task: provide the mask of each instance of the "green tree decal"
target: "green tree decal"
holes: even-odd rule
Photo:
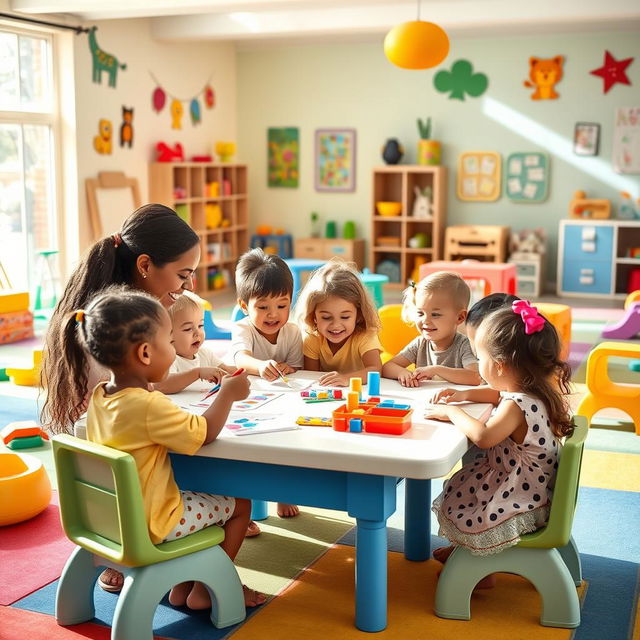
[[[449,99],[456,99],[464,101],[466,93],[473,97],[477,97],[481,95],[486,91],[488,84],[488,79],[486,75],[482,73],[474,73],[472,64],[466,60],[458,60],[452,66],[450,71],[443,70],[438,72],[434,78],[434,85],[437,90],[442,93],[450,92]]]

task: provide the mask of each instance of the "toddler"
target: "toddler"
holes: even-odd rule
[[[478,373],[477,361],[472,351],[468,338],[457,331],[466,318],[470,294],[469,287],[458,274],[441,271],[429,275],[418,283],[407,288],[403,295],[403,316],[405,320],[414,322],[420,334],[397,355],[385,364],[382,370],[383,377],[396,378],[405,387],[418,387],[421,381],[437,377],[458,384],[477,385],[482,381]],[[412,363],[416,368],[412,373],[406,369]]]
[[[265,254],[262,249],[256,248],[247,252],[239,259],[235,275],[238,304],[247,317],[237,322],[232,331],[231,354],[237,367],[241,367],[251,374],[258,375],[269,381],[274,381],[301,368],[303,364],[301,332],[295,324],[288,322],[293,291],[293,277],[286,263],[278,256]],[[277,511],[280,517],[291,517],[299,515],[298,506],[278,502]],[[251,520],[247,534],[251,537],[260,533],[258,525]]]
[[[560,342],[554,327],[526,301],[516,300],[510,307],[497,309],[482,321],[475,338],[480,374],[490,387],[501,394],[498,406],[485,425],[469,416],[460,407],[446,403],[451,398],[442,398],[443,404],[431,405],[426,417],[450,421],[476,445],[487,452],[486,457],[466,464],[445,483],[442,494],[434,501],[433,509],[439,519],[439,534],[479,555],[494,554],[518,543],[521,535],[542,527],[547,522],[560,449],[560,438],[571,435],[573,429],[570,412],[564,397],[569,391],[570,367],[559,359]],[[453,547],[435,549],[434,557],[444,563]],[[493,586],[495,576],[488,576],[479,586]],[[478,401],[474,394],[475,390],[468,390],[466,400]]]
[[[382,366],[380,356],[382,349],[377,335],[380,325],[378,314],[370,297],[354,268],[346,262],[330,261],[326,265],[314,272],[301,293],[296,309],[296,315],[306,334],[303,344],[304,368],[308,370],[326,372],[319,380],[320,385],[335,386],[347,386],[351,377],[359,377],[366,382],[369,371],[381,371]]]
[[[200,379],[216,383],[226,374],[232,374],[236,369],[232,366],[226,365],[212,352],[203,345],[205,339],[204,324],[204,308],[199,298],[190,292],[184,292],[168,310],[171,319],[173,332],[173,344],[176,351],[176,357],[169,370],[169,374],[166,379],[154,385],[154,389],[169,394],[178,392]]]
[[[250,514],[250,500],[178,490],[168,454],[169,450],[188,455],[194,455],[201,446],[214,440],[224,425],[233,402],[248,397],[249,387],[247,376],[223,377],[221,388],[211,406],[200,416],[183,411],[165,395],[157,391],[149,391],[149,385],[164,380],[175,357],[170,317],[158,300],[147,294],[122,287],[110,287],[94,297],[85,310],[73,311],[65,322],[65,354],[76,376],[83,375],[84,350],[109,371],[110,379],[97,385],[88,403],[87,439],[128,453],[134,458],[139,475],[150,538],[155,544],[180,538],[212,524],[221,526],[225,531],[225,538],[221,546],[233,560],[242,544]],[[211,606],[209,593],[202,583],[187,582],[174,586],[168,598],[173,606],[187,606],[192,609],[205,609]],[[244,586],[246,606],[255,606],[266,601],[263,595]]]

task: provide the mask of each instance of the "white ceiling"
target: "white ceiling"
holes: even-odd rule
[[[380,36],[398,23],[417,19],[418,0],[100,0],[8,0],[11,11],[41,17],[56,17],[67,22],[146,17],[151,19],[152,32],[157,39],[169,41],[210,40],[231,40],[248,43],[325,41],[329,39],[348,40],[362,40]],[[640,30],[640,0],[423,0],[420,4],[420,18],[438,23],[451,34],[482,36],[576,31],[617,30]]]

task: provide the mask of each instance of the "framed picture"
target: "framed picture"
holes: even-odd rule
[[[299,184],[299,129],[295,127],[283,127],[279,128],[268,128],[268,187],[274,187],[297,188]]]
[[[600,125],[596,123],[589,123],[579,122],[575,124],[574,135],[574,153],[578,155],[590,156],[594,156],[598,155],[599,143]]]
[[[342,192],[351,192],[355,190],[356,173],[356,129],[317,129],[315,136],[315,187],[317,191]]]

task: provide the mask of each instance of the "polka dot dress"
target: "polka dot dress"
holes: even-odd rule
[[[181,518],[171,532],[164,538],[164,542],[181,538],[212,525],[223,526],[235,511],[235,498],[198,492],[186,491],[180,491],[183,507],[183,512]]]
[[[485,458],[475,460],[466,465],[445,483],[442,494],[434,501],[433,510],[437,515],[440,526],[439,535],[446,537],[454,544],[467,547],[476,555],[487,555],[496,553],[516,544],[522,534],[537,530],[547,522],[553,485],[558,464],[559,444],[551,429],[544,404],[535,397],[520,393],[501,392],[502,402],[509,400],[515,401],[524,415],[529,428],[521,445],[508,438],[488,450]]]

